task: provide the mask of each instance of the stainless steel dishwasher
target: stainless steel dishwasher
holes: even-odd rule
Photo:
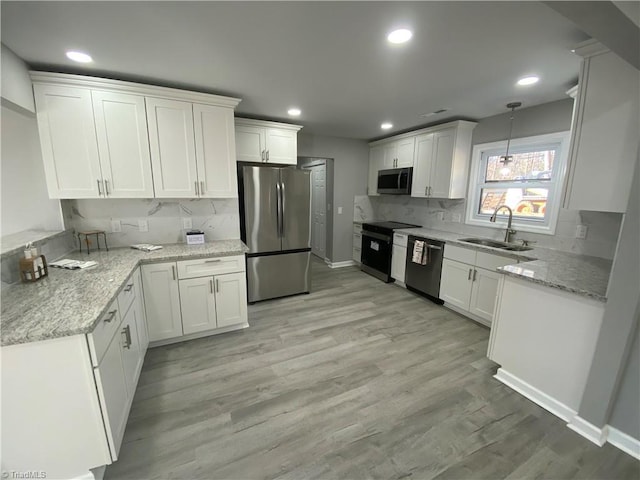
[[[408,289],[425,296],[431,300],[440,304],[445,303],[439,298],[440,284],[444,247],[444,242],[411,235],[408,237],[406,263],[405,283]],[[424,242],[425,255],[427,255],[427,260],[425,264],[417,263],[412,260],[416,241],[420,241]]]

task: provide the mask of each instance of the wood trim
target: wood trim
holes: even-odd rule
[[[563,420],[568,421],[574,418],[578,414],[574,410],[550,396],[508,372],[500,367],[494,377],[499,381],[508,386],[522,395]]]
[[[608,426],[600,428],[587,421],[578,415],[576,415],[568,422],[567,427],[600,447],[606,443],[608,434]]]
[[[331,268],[339,268],[353,266],[357,264],[352,260],[347,260],[349,261],[333,262],[327,262],[327,265]]]
[[[640,461],[640,440],[635,438],[607,424],[608,432],[607,441],[614,446]]]
[[[149,348],[167,345],[209,336],[225,333],[243,329],[250,327],[248,323],[239,324],[207,331],[190,334],[154,341],[149,343]]]
[[[29,71],[32,82],[36,83],[65,86],[84,87],[84,88],[123,93],[136,94],[149,97],[157,97],[167,99],[234,108],[240,103],[242,99],[179,89],[145,84],[87,76],[35,71]]]
[[[289,124],[277,122],[260,120],[255,119],[251,119],[239,117],[235,117],[235,124],[237,125],[250,126],[270,128],[274,128],[291,130],[298,131],[302,129],[303,127],[299,125]]]
[[[593,56],[609,52],[609,49],[602,44],[596,39],[590,39],[585,41],[578,44],[572,51],[574,53],[584,58]]]
[[[403,139],[413,137],[427,133],[433,133],[442,130],[453,128],[467,127],[473,130],[478,122],[474,122],[462,120],[459,120],[431,126],[397,135],[374,141],[368,144],[370,148],[376,146]]]

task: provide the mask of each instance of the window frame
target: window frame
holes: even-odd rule
[[[487,159],[499,151],[502,155],[506,150],[507,140],[473,145],[472,158],[467,195],[465,224],[502,229],[506,228],[506,222],[493,223],[489,221],[491,215],[478,213],[483,188],[516,188],[526,185],[532,188],[548,188],[548,194],[546,204],[546,217],[543,221],[534,218],[526,219],[513,215],[512,227],[519,231],[551,235],[555,234],[559,212],[562,205],[562,195],[569,151],[570,131],[564,131],[553,133],[512,139],[510,143],[510,153],[520,151],[557,147],[551,181],[538,182],[534,180],[526,182],[517,181],[493,182],[485,182],[485,176]]]

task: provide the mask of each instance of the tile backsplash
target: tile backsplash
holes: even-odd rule
[[[205,241],[240,238],[238,199],[101,199],[99,200],[61,200],[65,227],[76,232],[88,230],[104,230],[107,234],[109,247],[122,247],[140,243],[168,244],[185,242],[185,232],[190,229],[183,229],[183,218],[191,219],[193,229],[202,230],[205,234]],[[111,220],[120,220],[122,232],[112,232]],[[139,220],[146,220],[148,224],[148,231],[142,233],[139,228]]]
[[[472,236],[478,236],[502,240],[504,233],[504,226],[500,225],[496,228],[468,225],[464,223],[466,203],[465,199],[457,200],[446,200],[414,198],[406,196],[380,196],[376,197],[356,196],[354,207],[354,221],[389,220],[417,224],[430,228]],[[610,259],[614,256],[623,214],[603,212],[576,211],[560,209],[555,235],[546,235],[519,231],[515,238],[535,241],[537,246],[579,254],[595,256]],[[576,225],[588,225],[588,233],[586,239],[575,239]],[[459,215],[460,222],[453,221]]]

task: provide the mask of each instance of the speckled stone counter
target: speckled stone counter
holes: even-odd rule
[[[23,251],[26,244],[31,243],[37,244],[63,235],[68,232],[64,230],[60,231],[30,230],[25,230],[14,234],[3,236],[1,240],[0,256],[6,256]]]
[[[136,267],[141,264],[167,262],[221,256],[242,255],[249,249],[239,240],[222,240],[191,246],[184,244],[164,245],[162,249],[147,253],[128,248],[120,248],[107,251],[95,251],[90,254],[76,252],[64,257],[67,258],[98,261],[97,266],[79,270],[70,270],[50,268],[48,277],[35,283],[13,285],[2,290],[1,346],[38,341],[91,332],[110,304],[117,296]]]
[[[513,252],[491,247],[460,242],[460,238],[468,238],[468,235],[421,228],[396,230],[396,233],[403,233],[426,237],[469,249],[480,250],[513,258],[521,263],[499,267],[498,272],[545,286],[559,289],[605,302],[612,261],[602,258],[575,254],[544,248],[534,248],[530,250],[519,252]]]

